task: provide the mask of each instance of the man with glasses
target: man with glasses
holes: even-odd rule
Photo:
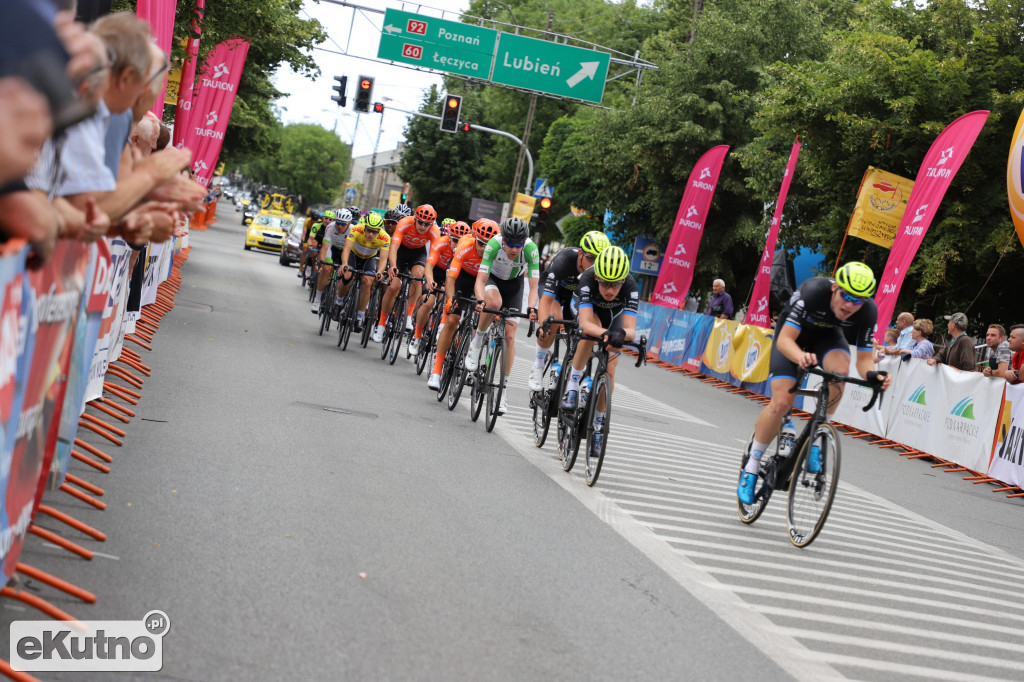
[[[478,304],[478,310],[505,308],[511,312],[520,313],[523,308],[524,290],[523,281],[525,277],[529,284],[529,296],[527,306],[531,319],[537,320],[538,288],[540,271],[538,246],[529,238],[529,229],[525,220],[512,216],[502,222],[499,234],[489,241],[482,257],[474,289]],[[484,335],[494,317],[493,313],[481,313],[476,334],[470,344],[465,361],[466,368],[473,372],[478,366]],[[515,335],[519,318],[505,319],[506,354],[504,371],[507,379],[511,372],[515,357]],[[507,393],[503,390],[497,414],[504,414],[507,410]]]
[[[336,211],[325,211],[325,223],[320,251],[321,266],[318,277],[316,294],[310,312],[318,313],[323,293],[331,277],[332,270],[341,262],[342,252],[345,245],[352,219],[352,215],[348,209],[340,209]]]
[[[857,349],[856,367],[859,374],[867,380],[877,382],[884,391],[892,381],[888,374],[874,371],[873,346],[877,320],[877,307],[871,298],[878,283],[870,267],[862,262],[848,262],[838,269],[834,278],[818,277],[806,280],[794,294],[780,315],[770,359],[771,400],[756,420],[752,441],[748,443],[750,454],[737,490],[740,501],[748,505],[753,503],[761,458],[778,432],[784,418],[792,407],[795,397],[790,391],[794,386],[798,370],[819,364],[827,371],[845,375],[850,371],[850,349],[842,329],[852,328]],[[833,385],[829,400],[828,415],[833,414],[843,393],[843,384]],[[812,457],[807,468],[815,472],[815,463]]]
[[[354,275],[349,274],[351,253],[355,252],[351,269],[356,273],[375,272],[376,279],[382,278],[390,249],[391,239],[384,229],[384,221],[379,215],[371,213],[364,219],[363,223],[352,227],[345,242],[341,257],[342,277],[338,285],[336,300],[340,309],[344,297],[347,293]],[[369,275],[364,275],[354,332],[362,333],[365,313],[374,279]]]
[[[579,247],[568,247],[560,251],[552,260],[545,269],[541,277],[542,292],[538,312],[538,320],[542,322],[552,315],[562,319],[576,319],[571,307],[572,297],[577,289],[580,276],[586,269],[592,267],[597,256],[611,244],[608,237],[601,231],[589,231],[581,238]],[[541,391],[542,385],[543,373],[549,351],[561,326],[554,325],[546,331],[542,328],[537,330],[537,340],[536,353],[529,379],[529,388],[533,391]]]
[[[385,324],[401,287],[401,279],[395,276],[401,272],[408,272],[415,277],[424,277],[425,265],[431,244],[440,238],[439,229],[435,222],[437,214],[431,205],[423,204],[416,208],[414,216],[405,218],[399,221],[392,237],[392,244],[389,256],[389,271],[394,278],[382,299],[380,316],[372,337],[374,342],[379,343],[383,340]],[[421,286],[418,281],[413,281],[409,289],[409,302],[418,301]],[[406,331],[413,331],[413,321],[410,309],[406,311]]]

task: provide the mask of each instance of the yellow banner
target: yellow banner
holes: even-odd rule
[[[165,105],[176,106],[180,87],[181,73],[181,69],[179,68],[170,71],[167,78],[165,101]]]
[[[720,373],[729,373],[732,359],[732,340],[739,323],[733,320],[715,319],[714,326],[706,347],[704,357],[704,364],[714,371]]]
[[[397,190],[391,190],[389,193],[388,205],[388,209],[392,209],[398,206],[401,201],[401,192]]]
[[[849,234],[886,248],[891,248],[910,195],[914,182],[906,178],[869,166],[864,175],[858,194],[857,202],[850,220]]]
[[[732,348],[733,354],[731,366],[731,375],[743,382],[757,383],[768,379],[772,341],[772,331],[755,325],[744,325],[740,324],[732,338]]]
[[[519,217],[528,223],[532,221],[532,216],[536,202],[536,198],[522,193],[517,193],[515,203],[512,212],[513,216]]]

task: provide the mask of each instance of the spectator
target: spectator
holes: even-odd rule
[[[1008,339],[1009,348],[1013,353],[1009,367],[1004,374],[1006,381],[1011,384],[1020,383],[1021,379],[1019,374],[1024,363],[1024,324],[1018,324],[1011,327]]]
[[[691,292],[686,298],[683,305],[682,309],[686,312],[691,312],[696,313],[699,308],[699,303],[698,299],[696,295]]]
[[[876,363],[883,359],[888,355],[893,355],[898,351],[897,344],[900,332],[895,329],[887,329],[884,335],[883,345],[876,350],[875,359]]]
[[[934,354],[934,347],[929,338],[934,331],[933,322],[928,319],[917,319],[913,324],[911,328],[912,346],[909,348],[898,349],[898,353],[902,355],[904,360],[908,360],[912,358],[931,359]]]
[[[716,279],[713,283],[712,296],[703,314],[724,319],[731,319],[734,314],[734,305],[731,297],[725,290],[725,282],[721,279]]]
[[[1005,328],[999,324],[993,324],[988,327],[986,335],[986,347],[982,357],[980,369],[985,376],[991,376],[1002,378],[1009,366],[1013,354],[1007,341]]]
[[[901,355],[900,350],[913,348],[914,344],[912,338],[914,318],[912,314],[908,312],[901,312],[896,319],[896,326],[895,330],[898,334],[898,341],[892,346],[887,345],[882,349],[885,355]]]
[[[975,367],[975,361],[974,340],[965,333],[968,323],[966,315],[960,311],[944,317],[948,322],[947,327],[951,340],[949,344],[938,351],[933,357],[928,359],[927,363],[931,366],[941,363],[965,371],[973,371]]]
[[[0,78],[0,129],[3,133],[0,137],[0,185],[24,177],[34,164],[37,152],[52,132],[52,121],[46,99],[18,77]]]

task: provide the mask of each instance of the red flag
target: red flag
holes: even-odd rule
[[[183,65],[176,109],[173,133],[173,145],[180,148],[184,145],[184,141],[190,122],[196,71],[201,33],[201,23],[204,15],[205,5],[205,0],[198,0],[196,7],[196,16],[193,20],[192,25],[193,32],[197,34],[195,38],[189,38],[186,49],[186,59]]]
[[[174,23],[177,0],[138,0],[137,7],[137,17],[146,20],[149,24],[157,46],[169,57],[171,51]],[[151,111],[162,121],[166,90],[166,71],[162,76],[164,85]]]
[[[676,308],[685,300],[692,282],[696,259],[706,219],[725,157],[729,149],[729,145],[719,145],[708,150],[697,162],[690,173],[677,214],[664,261],[651,298],[651,303]]]
[[[798,139],[792,147],[770,229],[760,263],[753,290],[743,324],[751,324],[766,328],[770,327],[771,318],[769,308],[769,301],[771,270],[776,245],[784,206],[795,169],[801,146]]]
[[[875,300],[878,310],[878,323],[876,338],[881,341],[891,319],[906,272],[912,262],[937,211],[945,192],[965,159],[987,119],[989,111],[981,110],[963,115],[944,129],[935,140],[925,156],[917,176],[881,278]]]

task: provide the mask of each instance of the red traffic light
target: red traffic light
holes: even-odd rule
[[[469,123],[461,123],[461,128],[463,132],[470,132],[471,128],[471,124]]]
[[[363,78],[360,82],[360,89],[365,90],[369,90],[372,85],[372,80]]]
[[[553,201],[549,198],[545,197],[540,199],[539,205],[541,209],[545,210],[550,209]]]
[[[381,103],[374,103],[373,106],[373,111],[376,113],[383,113],[384,111],[384,105]]]

